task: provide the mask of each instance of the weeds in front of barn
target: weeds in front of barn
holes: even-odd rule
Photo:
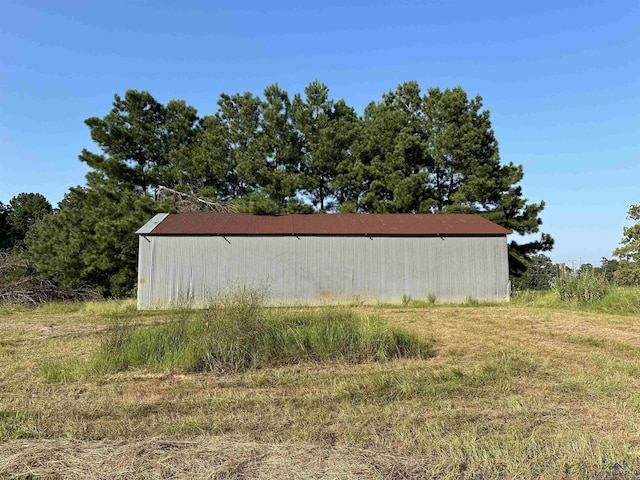
[[[596,278],[595,282],[590,279],[585,281],[571,280],[569,284],[561,284],[559,280],[553,290],[543,291],[520,291],[512,293],[511,304],[539,308],[545,308],[579,310],[587,312],[592,312],[627,315],[640,315],[640,287],[626,287],[610,284],[603,287]]]
[[[240,290],[227,295],[200,312],[182,308],[174,312],[172,320],[153,325],[134,326],[128,316],[116,312],[112,317],[112,324],[102,339],[98,352],[82,365],[77,362],[52,364],[43,369],[42,374],[48,381],[65,380],[76,376],[87,377],[132,369],[146,368],[156,370],[235,372],[269,367],[312,362],[333,362],[357,363],[405,358],[429,358],[432,354],[431,344],[405,329],[388,327],[376,314],[361,314],[344,307],[334,307],[294,309],[265,309],[263,293],[252,290]]]

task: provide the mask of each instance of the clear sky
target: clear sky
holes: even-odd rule
[[[491,1],[403,0],[384,2],[379,0],[306,2],[294,1],[116,0],[112,1],[66,0],[0,0],[0,199],[4,204],[20,192],[40,192],[55,206],[70,187],[83,184],[86,167],[76,158],[83,147],[97,152],[83,119],[108,114],[115,93],[122,94],[128,89],[147,90],[163,104],[173,98],[185,100],[203,115],[214,113],[220,93],[252,92],[259,96],[267,85],[277,82],[293,96],[315,78],[328,85],[335,100],[343,98],[361,114],[366,104],[405,81],[417,80],[422,88],[462,86],[471,97],[480,93],[491,116],[503,161],[523,164],[525,175],[522,185],[525,197],[534,202],[546,201],[542,229],[557,240],[551,256],[557,262],[583,261],[598,264],[603,256],[609,257],[620,241],[628,207],[640,200],[640,3],[636,0]]]

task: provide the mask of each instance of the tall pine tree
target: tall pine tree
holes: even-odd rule
[[[491,126],[489,110],[484,110],[480,95],[470,99],[461,87],[443,90],[431,88],[426,95],[421,95],[418,82],[408,82],[383,96],[382,102],[369,104],[364,112],[363,135],[353,144],[359,160],[354,165],[358,173],[364,171],[363,190],[357,201],[358,210],[368,212],[477,213],[521,235],[537,233],[541,224],[539,215],[545,203],[529,203],[522,195],[522,189],[518,184],[523,176],[522,165],[501,164],[498,145]],[[526,269],[531,254],[552,249],[553,239],[547,234],[541,234],[540,239],[524,243],[512,242],[510,246],[510,266],[512,274],[518,275]]]

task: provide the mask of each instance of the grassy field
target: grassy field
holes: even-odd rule
[[[522,296],[509,304],[408,307],[356,307],[361,315],[376,315],[390,325],[411,330],[432,347],[431,357],[360,363],[336,360],[252,369],[230,373],[159,367],[137,367],[117,372],[88,374],[83,368],[103,346],[111,326],[125,319],[136,325],[158,325],[171,321],[177,313],[136,311],[133,301],[47,305],[35,310],[0,309],[0,478],[185,478],[466,478],[470,479],[613,478],[605,467],[612,461],[640,469],[640,328],[637,292],[631,292],[624,309],[619,302],[591,309],[558,305],[548,296]],[[52,365],[67,365],[68,375],[51,375]]]

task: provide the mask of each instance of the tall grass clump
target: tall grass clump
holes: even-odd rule
[[[104,373],[129,369],[147,367],[162,369],[167,368],[187,368],[203,353],[202,346],[198,339],[205,332],[202,323],[192,321],[189,310],[177,311],[177,317],[165,323],[143,326],[133,325],[129,319],[115,319],[112,325],[102,339],[99,351],[94,356],[87,367],[89,373]]]
[[[599,304],[598,311],[631,315],[636,315],[640,314],[640,287],[636,286],[631,287],[619,286],[612,286]]]
[[[177,369],[196,371],[236,372],[252,369],[309,362],[343,361],[353,363],[409,358],[426,358],[432,355],[431,343],[420,339],[410,331],[396,328],[390,328],[377,316],[365,316],[345,307],[302,308],[297,310],[268,308],[264,306],[265,296],[261,291],[243,289],[228,294],[201,311],[183,309],[175,312],[176,319],[160,324],[134,327],[129,321],[115,321],[102,341],[100,349],[87,366],[87,373],[96,374],[125,370],[130,368]]]
[[[567,275],[565,277],[556,279],[554,286],[554,290],[561,301],[586,304],[590,304],[602,300],[612,287],[605,277],[601,275],[597,275],[591,270],[581,272]]]
[[[512,293],[511,304],[527,307],[540,308],[582,309],[588,311],[613,314],[628,315],[640,315],[640,287],[624,287],[613,284],[609,284],[604,287],[605,293],[600,297],[592,295],[584,295],[583,298],[591,298],[591,301],[581,300],[577,297],[569,295],[565,292],[573,287],[562,285],[558,279],[558,284],[554,285],[554,289],[547,291],[517,291]]]
[[[278,313],[269,319],[270,328],[262,338],[262,343],[255,352],[260,364],[284,364],[317,361],[332,361],[336,360],[354,363],[373,361],[385,361],[404,357],[423,358],[431,356],[432,352],[430,343],[421,340],[413,333],[403,329],[387,327],[381,319],[374,315],[362,316],[349,309],[342,307],[326,307],[318,310],[304,309],[299,311]]]
[[[205,355],[198,359],[197,363],[193,365],[194,369],[210,369],[218,371],[239,371],[258,366],[256,355],[269,329],[269,325],[264,304],[267,296],[263,290],[243,288],[228,293],[220,298],[206,309],[203,316],[205,335],[202,340],[205,344]]]

